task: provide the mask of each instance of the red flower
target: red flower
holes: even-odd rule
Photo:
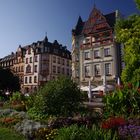
[[[108,129],[115,128],[122,125],[126,124],[126,122],[123,118],[119,117],[112,117],[110,118],[104,122],[103,122],[101,127],[104,129]]]

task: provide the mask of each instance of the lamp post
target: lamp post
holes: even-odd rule
[[[120,78],[118,76],[117,81],[117,85],[120,86]]]
[[[89,80],[89,86],[88,84],[89,88],[88,93],[89,102],[91,102],[92,97],[91,88],[91,82],[93,79],[93,78],[92,76]]]
[[[104,86],[104,91],[103,91],[105,93],[106,92],[106,69],[105,69],[105,64],[103,63],[104,66],[103,66],[103,70],[105,70],[103,71],[103,86]],[[104,62],[104,61],[103,61]]]

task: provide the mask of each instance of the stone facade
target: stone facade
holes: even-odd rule
[[[107,84],[108,83],[115,84],[117,77],[120,77],[121,69],[122,71],[121,47],[115,40],[114,23],[115,25],[116,20],[118,17],[118,11],[104,15],[95,7],[94,7],[89,16],[88,20],[84,22],[83,22],[81,17],[79,17],[76,27],[72,31],[72,78],[80,85],[88,85],[89,80],[91,80],[92,84],[97,86],[103,84],[103,79],[105,76]]]
[[[45,37],[42,41],[38,41],[33,43],[29,45],[23,46],[24,47],[19,46],[16,53],[12,53],[12,54],[5,57],[0,60],[0,66],[4,68],[10,68],[14,74],[19,76],[20,80],[21,87],[21,91],[24,93],[29,93],[33,92],[41,86],[45,84],[49,81],[55,79],[60,75],[72,76],[71,75],[71,51],[67,50],[66,46],[63,46],[57,42],[57,40],[56,39],[53,43],[49,42],[47,37]]]

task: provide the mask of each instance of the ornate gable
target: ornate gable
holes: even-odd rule
[[[91,13],[90,14],[88,19],[85,23],[82,33],[84,34],[88,34],[92,33],[97,32],[100,30],[104,29],[105,28],[110,28],[109,24],[107,23],[106,19],[100,11],[94,7]]]

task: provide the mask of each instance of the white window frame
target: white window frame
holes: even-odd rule
[[[112,63],[105,63],[105,72],[106,76],[112,75],[111,64]]]
[[[86,66],[84,67],[85,73],[85,77],[89,77],[90,75],[90,66]]]
[[[100,50],[94,50],[94,56],[95,60],[96,58],[100,58]]]
[[[104,51],[104,57],[110,56],[111,54],[111,49],[109,48],[105,48]]]
[[[95,64],[94,66],[94,70],[95,76],[101,76],[101,68],[100,64]]]
[[[90,52],[88,51],[89,52],[84,52],[85,61],[86,60],[90,59]]]

